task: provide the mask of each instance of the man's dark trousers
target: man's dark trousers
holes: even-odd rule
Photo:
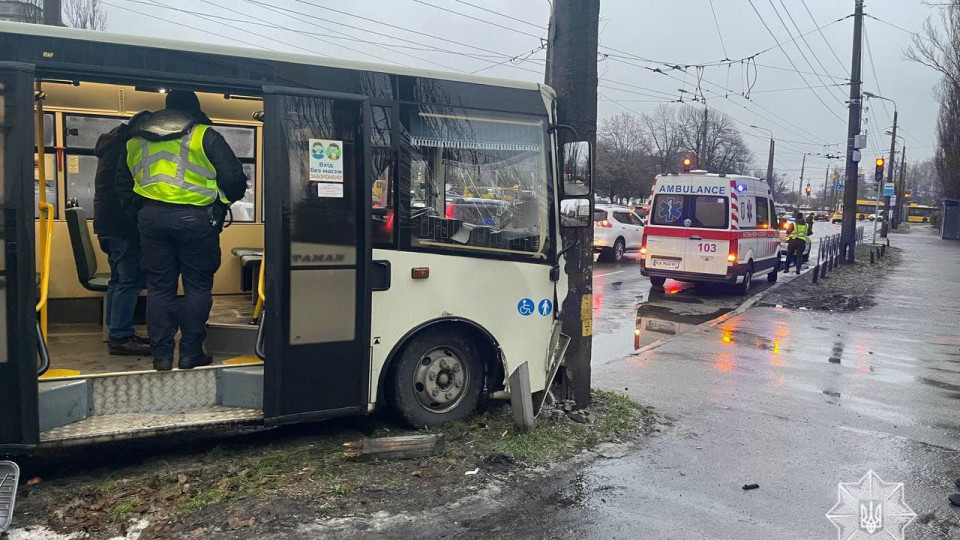
[[[806,241],[799,238],[789,239],[788,244],[785,271],[789,271],[792,262],[795,262],[797,274],[799,273],[803,262],[803,254],[806,248]]]
[[[141,236],[143,268],[146,275],[148,293],[147,322],[153,357],[157,360],[172,360],[174,355],[174,340],[177,329],[181,331],[179,361],[194,361],[204,358],[203,344],[206,337],[206,325],[212,305],[212,289],[214,276],[220,265],[219,230],[211,226],[206,207],[159,203],[150,201],[139,211],[139,228]],[[178,278],[182,278],[184,293],[182,300],[178,301]]]
[[[144,277],[141,267],[140,237],[135,235],[102,235],[98,236],[101,249],[107,254],[111,273],[106,298],[106,319],[109,332],[108,336],[110,340],[120,342],[130,339],[134,334],[134,315],[139,295],[144,286]]]

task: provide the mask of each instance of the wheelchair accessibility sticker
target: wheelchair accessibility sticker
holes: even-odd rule
[[[535,307],[534,301],[528,298],[524,298],[519,301],[517,308],[520,315],[525,316],[529,316],[533,314]]]

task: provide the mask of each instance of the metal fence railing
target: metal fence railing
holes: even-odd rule
[[[824,237],[820,239],[816,265],[813,270],[813,274],[812,279],[813,283],[817,283],[818,279],[827,278],[827,271],[833,271],[841,263],[843,254],[843,245],[841,242],[841,236],[839,233]],[[862,244],[864,240],[864,226],[859,226],[856,230],[855,241],[856,245]]]

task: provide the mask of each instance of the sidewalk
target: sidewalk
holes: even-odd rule
[[[596,387],[628,393],[635,400],[655,407],[669,424],[644,447],[623,459],[603,461],[587,469],[566,491],[504,516],[517,537],[536,537],[547,527],[561,538],[825,538],[836,538],[837,530],[825,516],[838,500],[838,482],[857,482],[871,469],[886,482],[904,482],[905,501],[918,516],[905,538],[960,538],[960,511],[946,501],[960,468],[960,243],[941,241],[921,227],[908,234],[890,236],[892,244],[903,249],[903,262],[880,284],[875,307],[846,313],[755,307],[714,326],[698,327],[658,347],[598,367],[594,373]],[[742,485],[757,483],[761,488],[744,492]]]

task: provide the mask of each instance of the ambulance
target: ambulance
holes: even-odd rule
[[[692,171],[657,176],[652,187],[647,225],[644,229],[641,251],[641,274],[649,277],[653,287],[663,287],[667,278],[687,282],[725,282],[735,285],[741,294],[749,292],[754,277],[766,274],[768,282],[776,282],[778,275],[780,242],[772,192],[764,180],[752,177]]]

